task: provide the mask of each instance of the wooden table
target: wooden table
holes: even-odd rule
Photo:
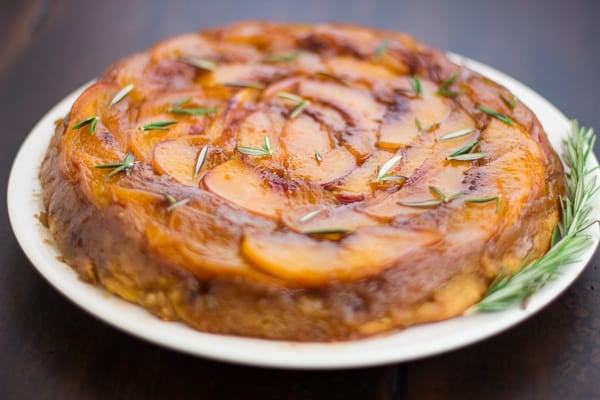
[[[0,263],[0,399],[148,399],[152,398],[297,399],[596,399],[600,398],[600,257],[597,253],[585,272],[567,292],[538,315],[506,333],[467,348],[423,360],[391,366],[359,370],[302,372],[241,367],[187,356],[137,340],[96,320],[65,299],[42,279],[25,258],[8,225],[5,199],[2,195]],[[0,0],[0,120],[2,143],[0,150],[0,181],[4,188],[15,152],[32,126],[53,104],[114,61],[169,36],[242,19],[261,18],[288,21],[316,22],[333,20],[405,31],[435,46],[461,53],[499,68],[540,92],[568,115],[579,119],[583,124],[600,128],[600,46],[599,1],[509,0],[494,2],[422,0],[406,4],[398,1],[352,0],[300,0],[209,1],[187,0],[156,2],[113,0],[94,1]]]

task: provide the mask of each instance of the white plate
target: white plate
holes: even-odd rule
[[[350,342],[313,344],[265,340],[200,333],[180,323],[162,321],[139,307],[108,294],[103,290],[81,282],[73,270],[65,264],[57,261],[58,251],[52,243],[50,234],[35,216],[43,209],[38,174],[40,164],[54,130],[53,122],[67,114],[73,102],[84,88],[80,88],[53,107],[32,130],[22,146],[13,164],[8,187],[8,207],[11,224],[21,246],[36,269],[56,288],[79,306],[104,321],[131,334],[154,343],[187,353],[215,359],[259,366],[312,369],[358,367],[411,360],[455,349],[483,339],[500,332],[528,318],[552,301],[572,283],[585,267],[598,243],[596,236],[594,246],[581,257],[581,262],[565,267],[560,277],[533,296],[526,311],[517,306],[502,312],[464,316],[441,322],[414,327],[388,335]],[[570,127],[564,115],[539,95],[515,80],[487,66],[452,54],[454,61],[461,63],[504,85],[536,113],[556,149],[561,149],[561,142]],[[599,165],[593,156],[590,165]],[[595,212],[600,209],[597,197]]]

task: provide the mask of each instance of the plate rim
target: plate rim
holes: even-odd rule
[[[53,126],[54,118],[61,109],[68,109],[78,95],[94,81],[90,81],[64,97],[48,111],[43,116],[30,131],[21,145],[12,164],[8,181],[7,204],[10,223],[17,240],[33,267],[60,293],[83,310],[106,323],[143,340],[184,353],[216,360],[255,366],[294,369],[324,369],[365,367],[414,360],[457,349],[483,340],[500,333],[528,319],[560,296],[581,274],[591,259],[598,245],[598,237],[594,237],[594,244],[580,257],[583,261],[570,265],[566,273],[536,294],[526,310],[511,309],[498,313],[461,316],[445,321],[421,325],[375,337],[350,341],[322,343],[302,343],[213,334],[196,331],[180,322],[163,321],[138,306],[116,297],[103,289],[80,281],[74,270],[55,259],[43,259],[36,246],[49,246],[58,254],[53,244],[31,243],[42,238],[39,221],[30,214],[28,220],[21,219],[35,201],[31,199],[28,207],[23,207],[25,200],[23,196],[34,197],[33,193],[22,192],[36,183],[20,182],[22,165],[27,166],[27,154],[36,148],[43,148],[42,157],[54,131]],[[427,348],[420,347],[416,350],[394,351],[377,347],[369,350],[369,343],[384,341],[393,343],[395,338],[413,331],[442,326],[452,327],[472,318],[478,318],[495,326],[477,334],[444,342],[440,340]],[[452,60],[486,76],[515,92],[523,92],[537,104],[534,108],[528,101],[524,103],[541,119],[535,108],[545,109],[564,125],[568,123],[567,117],[552,104],[535,91],[513,78],[485,64],[454,53],[447,53]],[[41,158],[28,172],[35,169],[35,178],[39,184],[38,174]],[[189,338],[200,341],[209,341],[208,345],[193,345]],[[592,151],[589,163],[594,166],[599,164]],[[126,315],[118,313],[111,315],[115,308],[127,310]],[[352,351],[363,347],[361,356],[352,356]],[[40,236],[30,238],[31,230],[40,231]],[[171,341],[178,333],[183,342]],[[490,320],[489,315],[500,317]],[[272,354],[264,351],[265,346]],[[44,132],[51,127],[50,132]]]

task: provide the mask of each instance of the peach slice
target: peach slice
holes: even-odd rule
[[[378,145],[383,148],[390,149],[394,149],[407,146],[416,140],[420,133],[416,122],[417,118],[422,128],[426,129],[435,124],[441,123],[450,114],[451,106],[448,100],[436,94],[437,87],[431,82],[422,80],[421,83],[423,93],[421,98],[415,99],[409,103],[411,108],[410,112],[387,114],[384,118],[379,133],[379,138]],[[399,83],[404,87],[411,88],[410,83],[406,80],[405,83]]]
[[[320,184],[324,184],[340,178],[350,173],[355,166],[356,161],[353,155],[343,148],[332,149],[333,144],[328,131],[321,125],[308,116],[301,115],[287,123],[281,137],[282,146],[287,156],[285,161],[291,176],[302,178]]]
[[[206,188],[211,192],[251,212],[271,218],[277,218],[282,210],[288,205],[288,201],[282,189],[270,184],[259,171],[237,159],[232,159],[208,171],[204,177],[203,182]]]
[[[395,155],[390,152],[380,150],[374,153],[368,158],[363,163],[360,167],[356,168],[353,172],[339,182],[335,184],[334,188],[337,193],[345,198],[361,198],[365,196],[369,196],[373,190],[373,183],[377,173],[377,167],[380,167],[391,158]],[[395,174],[395,167],[388,174],[390,175]]]
[[[349,57],[334,57],[327,60],[326,65],[328,68],[329,72],[336,76],[347,78],[359,80],[369,79],[373,80],[382,79],[391,79],[396,76],[388,69],[383,66],[359,60]]]
[[[184,136],[174,139],[168,140],[158,143],[154,149],[152,166],[160,174],[165,174],[169,175],[181,183],[192,186],[197,186],[201,176],[194,177],[194,171],[197,159],[202,146],[206,144],[206,139],[201,136]]]
[[[308,236],[294,233],[255,233],[245,235],[242,244],[241,253],[259,269],[272,275],[301,285],[314,286],[329,284],[334,280],[345,281],[360,279],[375,275],[392,266],[397,261],[413,251],[423,251],[423,247],[430,245],[440,240],[439,234],[432,232],[423,232],[403,231],[379,227],[365,227],[355,232],[338,242],[314,239]]]
[[[338,110],[351,121],[351,127],[346,127],[340,138],[361,158],[369,155],[374,145],[379,125],[378,121],[382,118],[385,112],[385,107],[375,101],[367,91],[361,89],[345,87],[331,83],[302,80],[299,87],[299,94],[317,102],[321,102],[330,105]]]

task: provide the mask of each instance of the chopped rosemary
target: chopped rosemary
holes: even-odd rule
[[[414,92],[416,97],[422,97],[423,95],[422,85],[420,80],[418,76],[414,75],[409,78],[409,81]]]
[[[468,198],[463,201],[466,203],[473,203],[475,204],[486,203],[494,201],[496,202],[496,213],[500,212],[501,196],[486,196],[484,197],[476,197]]]
[[[580,128],[577,121],[571,121],[571,131],[565,142],[565,150],[563,154],[563,160],[569,169],[566,179],[567,195],[561,199],[561,220],[553,232],[550,250],[539,259],[529,262],[512,275],[500,273],[492,283],[481,301],[469,309],[468,312],[481,311],[500,311],[508,308],[518,301],[525,302],[537,291],[557,276],[565,266],[576,262],[579,256],[593,244],[593,238],[584,232],[587,228],[598,221],[597,213],[593,212],[594,197],[600,188],[597,182],[597,173],[591,173],[585,170],[594,145],[595,137],[593,129]]]
[[[278,54],[274,54],[269,56],[264,59],[265,62],[270,63],[287,62],[295,60],[300,54],[297,50],[292,52],[282,53]]]
[[[402,156],[403,155],[396,155],[388,160],[379,168],[378,169],[376,178],[376,182],[380,182],[386,177],[388,172],[401,160]]]
[[[259,157],[272,155],[273,153],[269,136],[265,134],[264,139],[264,143],[261,148],[257,148],[245,146],[236,146],[236,150],[241,153],[246,155],[253,156],[259,156]]]
[[[472,149],[478,145],[479,141],[475,139],[449,154],[446,158],[447,159],[452,159],[457,156],[463,155],[469,153]]]
[[[233,81],[235,82],[222,82],[221,84],[225,86],[235,87],[240,88],[250,88],[254,89],[261,90],[265,88],[265,85],[259,82],[237,82]]]
[[[438,88],[437,93],[437,94],[448,97],[452,97],[456,96],[461,93],[458,91],[453,91],[449,89],[452,84],[456,81],[460,74],[456,73],[449,78],[441,83]]]
[[[424,128],[419,118],[415,118],[415,124],[419,132],[423,133],[424,132],[430,132],[440,127],[440,123],[434,123]]]
[[[448,196],[444,193],[438,188],[434,186],[428,186],[429,190],[439,199],[444,203],[447,203],[465,194],[466,192],[461,190],[449,196]]]
[[[177,201],[171,201],[172,198],[172,200],[176,200],[171,196],[169,195],[171,199],[170,199],[168,199],[170,203],[170,205],[166,208],[167,212],[171,212],[175,209],[186,204],[190,202],[192,200],[189,198],[185,198],[181,200]]]
[[[512,99],[508,99],[507,97],[502,94],[500,94],[500,97],[505,104],[512,110],[514,110],[519,101],[517,97],[513,95],[512,94]]]
[[[479,105],[477,108],[488,115],[501,121],[508,125],[513,125],[514,121],[508,117],[505,116],[482,105]]]
[[[420,201],[408,202],[402,201],[398,201],[397,204],[408,207],[412,207],[425,208],[434,207],[443,204],[443,201],[440,199],[431,199],[429,200]]]
[[[187,103],[191,100],[191,97],[185,97],[173,103],[167,111],[171,113],[177,114],[196,115],[200,115],[216,113],[217,109],[213,107],[195,108],[186,108],[180,107]]]
[[[183,62],[194,67],[208,71],[214,71],[216,68],[216,64],[214,61],[207,59],[191,56],[186,56],[179,59]]]
[[[332,227],[334,228],[321,228],[304,231],[303,232],[304,234],[311,235],[344,235],[352,232],[353,231],[347,228],[338,228]]]
[[[322,156],[319,151],[316,151],[315,154],[315,160],[320,164],[323,160]]]
[[[129,84],[121,89],[112,99],[109,104],[109,108],[116,104],[122,100],[134,89],[134,85],[133,84]]]
[[[97,124],[99,117],[97,116],[93,116],[85,119],[73,125],[72,130],[76,130],[87,125],[89,125],[89,132],[92,137],[95,133]]]
[[[172,107],[170,108],[169,108],[168,112],[176,114],[177,114],[195,115],[193,116],[211,114],[216,113],[217,109],[213,107],[199,108],[188,108]]]
[[[335,81],[345,86],[348,86],[348,82],[347,82],[341,78],[335,75],[325,71],[318,71],[320,72],[316,72],[316,75],[324,77]]]
[[[170,106],[173,108],[177,108],[187,103],[192,100],[192,98],[191,96],[187,96],[176,101]]]
[[[390,40],[389,39],[385,39],[378,43],[377,47],[375,49],[374,55],[374,59],[377,60],[381,59],[389,49]]]
[[[194,169],[193,177],[196,178],[201,170],[206,160],[207,155],[208,151],[208,146],[206,145],[204,146],[203,146],[198,155],[196,161]]]
[[[128,176],[129,176],[133,167],[135,163],[135,159],[133,153],[128,153],[123,161],[119,163],[113,163],[97,165],[94,167],[99,169],[110,168],[114,169],[110,173],[106,175],[104,179],[106,180],[112,176],[120,172],[125,171]]]
[[[292,93],[286,92],[281,92],[277,93],[278,97],[289,100],[297,104],[290,113],[289,117],[292,119],[296,118],[310,103],[309,101],[299,96]]]
[[[458,130],[445,134],[440,137],[439,136],[439,140],[448,140],[468,135],[476,131],[472,128],[466,128],[464,129]]]
[[[485,153],[478,152],[476,153],[470,153],[453,156],[447,156],[446,158],[447,160],[464,161],[471,161],[481,159],[486,157]]]
[[[308,213],[304,215],[297,220],[299,221],[297,222],[304,223],[313,218],[324,211],[329,207],[323,206],[319,208]]]
[[[147,124],[140,128],[140,130],[144,131],[157,130],[166,130],[170,129],[168,127],[177,123],[178,122],[174,120],[171,120],[167,121],[160,121],[154,122]]]

